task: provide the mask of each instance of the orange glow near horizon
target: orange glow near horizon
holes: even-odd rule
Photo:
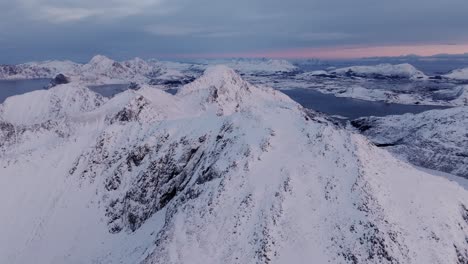
[[[234,53],[217,53],[195,54],[178,54],[173,56],[180,58],[233,58],[237,57],[256,58],[280,58],[301,59],[306,58],[329,59],[353,59],[369,57],[391,57],[409,55],[430,56],[440,54],[461,54],[468,53],[468,44],[459,44],[455,45],[447,44],[425,44],[421,45],[405,45],[383,46],[355,46],[337,47],[315,48],[306,48],[290,49],[273,51]]]

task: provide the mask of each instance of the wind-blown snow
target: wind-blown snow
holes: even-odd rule
[[[203,76],[184,87],[174,96],[146,86],[138,90],[128,90],[106,101],[79,87],[60,85],[39,96],[24,95],[15,97],[2,106],[0,130],[0,186],[6,186],[0,193],[0,211],[9,213],[0,220],[0,263],[300,263],[313,261],[319,263],[458,263],[468,261],[468,192],[456,183],[418,170],[376,147],[361,136],[342,129],[315,113],[306,111],[282,93],[269,88],[259,88],[245,81],[225,65],[207,69]],[[21,116],[12,114],[15,105],[12,100],[20,101],[28,99],[32,107]],[[80,91],[77,95],[86,94],[86,99],[56,101],[49,99],[74,94],[73,89]],[[70,110],[52,110],[70,106]]]

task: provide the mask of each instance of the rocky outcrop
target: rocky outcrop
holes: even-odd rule
[[[58,85],[70,83],[70,78],[69,78],[62,74],[58,74],[54,79],[52,79],[49,85],[49,89],[50,87],[54,87]]]

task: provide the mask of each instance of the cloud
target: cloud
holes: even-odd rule
[[[114,19],[140,15],[145,13],[158,14],[166,14],[172,12],[174,7],[168,4],[167,0],[140,0],[136,1],[124,0],[118,0],[96,1],[84,0],[72,2],[66,1],[42,0],[18,0],[22,9],[30,13],[33,18],[53,23],[62,23],[78,21],[90,18],[99,19]]]
[[[197,34],[199,34],[206,31],[207,30],[200,27],[188,26],[163,25],[149,25],[145,27],[145,31],[151,34],[153,34],[159,36],[189,36]]]
[[[101,14],[101,11],[97,10],[81,8],[71,8],[49,7],[44,7],[39,9],[39,18],[47,20],[54,23],[58,23],[75,21],[80,20]]]
[[[248,34],[248,32],[236,31],[232,31],[220,27],[206,26],[205,27],[199,26],[187,25],[183,26],[158,24],[160,25],[150,25],[146,26],[144,30],[149,33],[157,36],[170,37],[190,37],[213,38],[225,38],[233,37],[244,36]]]
[[[283,50],[306,48],[319,48],[341,46],[371,46],[458,43],[468,43],[466,31],[468,27],[468,0],[397,0],[391,1],[357,0],[353,1],[345,0],[238,0],[234,1],[222,0],[6,0],[0,1],[0,30],[5,41],[0,46],[0,58],[13,58],[17,56],[55,58],[59,51],[62,57],[87,57],[99,52],[143,56],[147,55],[193,53],[201,54],[212,53],[246,53],[254,51]],[[6,49],[7,45],[15,49]]]
[[[315,33],[308,32],[300,34],[299,33],[299,38],[306,41],[323,41],[336,40],[340,40],[347,39],[353,37],[353,35],[352,34],[336,32],[317,32]]]

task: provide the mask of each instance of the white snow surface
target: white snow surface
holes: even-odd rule
[[[424,79],[429,78],[423,73],[410,64],[405,63],[396,65],[388,64],[381,64],[373,66],[354,66],[337,69],[331,71],[331,73],[336,74],[342,75],[346,74],[350,72],[359,76],[369,77],[372,76],[381,76],[390,77],[405,78],[413,80]]]
[[[201,63],[209,65],[218,64],[223,64],[241,73],[246,74],[268,74],[283,73],[292,72],[298,70],[298,68],[290,62],[285,60],[263,58],[259,59],[254,59],[239,58],[237,59],[229,59],[207,60],[201,60]]]
[[[461,176],[468,179],[468,107],[464,106],[441,110],[434,110],[423,112],[419,114],[410,114],[381,117],[371,117],[359,119],[353,122],[358,122],[361,128],[365,128],[363,132],[372,142],[381,145],[383,144],[388,145],[387,149],[409,161],[417,165]]]
[[[457,69],[443,76],[447,78],[459,80],[468,80],[468,68],[463,68],[461,69]]]
[[[321,117],[308,114],[296,103],[280,92],[251,85],[228,67],[218,66],[208,69],[201,78],[183,87],[175,96],[146,86],[137,91],[129,90],[106,101],[79,85],[61,85],[49,90],[11,97],[1,106],[0,117],[0,210],[4,215],[0,219],[0,263],[295,263],[400,263],[465,263],[468,259],[468,191],[455,182],[419,170],[376,147],[362,136],[337,127]]]

